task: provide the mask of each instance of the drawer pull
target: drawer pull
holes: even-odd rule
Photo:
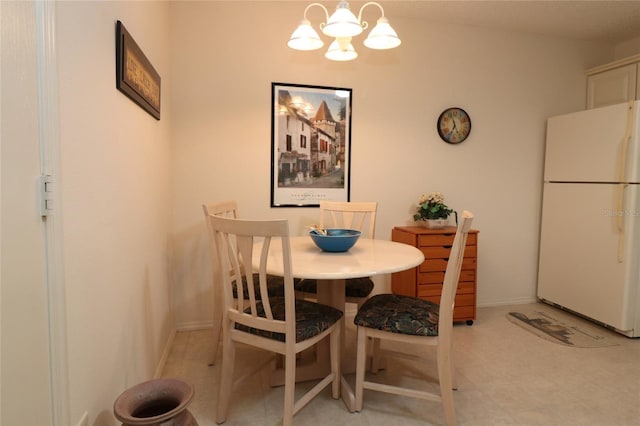
[[[449,249],[453,248],[452,247],[452,245],[445,245],[442,247]]]

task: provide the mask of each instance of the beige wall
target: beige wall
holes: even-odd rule
[[[614,56],[611,60],[616,60],[639,54],[640,52],[640,37],[636,37],[627,41],[617,44],[614,51]]]
[[[473,226],[479,229],[478,303],[482,306],[532,301],[535,297],[545,122],[547,116],[582,109],[586,84],[584,69],[610,59],[611,46],[427,22],[388,16],[404,43],[397,50],[381,52],[368,51],[358,39],[354,44],[361,56],[351,63],[333,63],[323,58],[323,52],[295,52],[286,47],[287,39],[303,15],[304,4],[288,2],[171,3],[171,62],[174,87],[172,133],[173,276],[178,327],[194,327],[208,322],[211,314],[210,271],[201,203],[236,198],[245,217],[282,217],[290,219],[293,231],[299,233],[316,220],[317,209],[270,208],[270,93],[272,81],[353,88],[352,165],[351,200],[376,200],[380,203],[376,236],[389,239],[392,226],[411,223],[412,210],[420,194],[440,190],[455,210],[470,209],[477,215]],[[447,145],[438,138],[435,122],[441,110],[456,104],[469,112],[473,123],[470,139],[458,146]],[[389,287],[389,277],[378,277],[381,291]]]
[[[62,167],[62,184],[65,274],[67,301],[70,413],[74,425],[87,410],[90,424],[113,425],[112,404],[116,397],[128,387],[153,377],[174,326],[169,297],[168,268],[168,227],[170,214],[169,179],[170,78],[169,67],[169,12],[167,3],[159,2],[59,2],[57,12],[57,38],[60,91],[60,152]],[[115,24],[120,19],[162,77],[162,119],[158,122],[115,88]]]

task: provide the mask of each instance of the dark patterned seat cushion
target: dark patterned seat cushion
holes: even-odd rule
[[[345,296],[347,297],[364,298],[369,296],[374,287],[373,281],[367,277],[355,278],[345,280]],[[296,291],[313,294],[317,294],[317,280],[313,279],[303,279],[295,285]]]
[[[425,336],[438,336],[439,304],[408,296],[389,294],[382,294],[374,296],[367,300],[359,310],[354,319],[355,325],[396,333]]]
[[[296,342],[300,342],[306,340],[319,334],[326,330],[340,319],[343,315],[342,311],[329,306],[308,301],[297,299],[295,300],[296,320]],[[235,328],[247,332],[260,336],[284,342],[285,338],[285,333],[277,333],[250,327],[236,323]],[[285,320],[285,301],[284,297],[270,297],[272,313],[275,319],[281,320]],[[265,317],[263,305],[260,301],[257,305],[259,316]],[[249,313],[251,308],[247,308],[244,312]]]
[[[283,277],[276,276],[272,275],[267,275],[267,285],[268,293],[269,297],[280,296],[284,296],[284,281]],[[242,277],[243,291],[243,296],[245,299],[249,299],[249,296],[247,284],[247,280],[245,276]],[[255,273],[257,274],[253,274],[253,279],[254,287],[256,290],[256,296],[260,295],[259,290],[259,274]],[[233,294],[234,298],[237,298],[237,287],[234,282],[233,289]]]

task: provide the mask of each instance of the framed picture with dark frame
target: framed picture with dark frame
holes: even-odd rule
[[[279,83],[272,83],[271,207],[317,207],[322,200],[343,201],[350,201],[350,166],[352,89],[345,88]]]
[[[117,21],[116,28],[116,87],[156,119],[160,121],[161,99],[161,78],[130,34],[123,25],[121,21]]]

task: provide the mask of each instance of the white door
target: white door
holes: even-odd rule
[[[0,425],[53,425],[49,339],[49,327],[46,258],[45,224],[40,215],[38,180],[41,170],[38,103],[38,86],[36,57],[35,2],[0,2],[1,63],[2,111],[0,164],[1,168],[1,220],[2,226],[0,260],[1,266],[1,405]]]
[[[567,183],[545,183],[543,204],[538,283],[538,297],[560,305],[623,331],[634,328],[635,303],[633,299],[637,285],[639,264],[637,253],[631,244],[640,241],[640,230],[636,218],[638,214],[634,207],[639,197],[639,185],[628,185],[625,190],[625,201],[622,208],[617,207],[620,185]],[[621,225],[624,232],[618,232]]]
[[[640,173],[637,165],[640,154],[638,144],[640,139],[639,126],[633,127],[634,115],[636,124],[640,125],[640,102],[635,101],[631,116],[628,103],[621,104],[548,118],[547,124],[544,181],[578,182],[617,182],[621,180],[621,171],[625,169],[623,181],[640,182]],[[629,131],[632,138],[625,148],[625,137]]]

